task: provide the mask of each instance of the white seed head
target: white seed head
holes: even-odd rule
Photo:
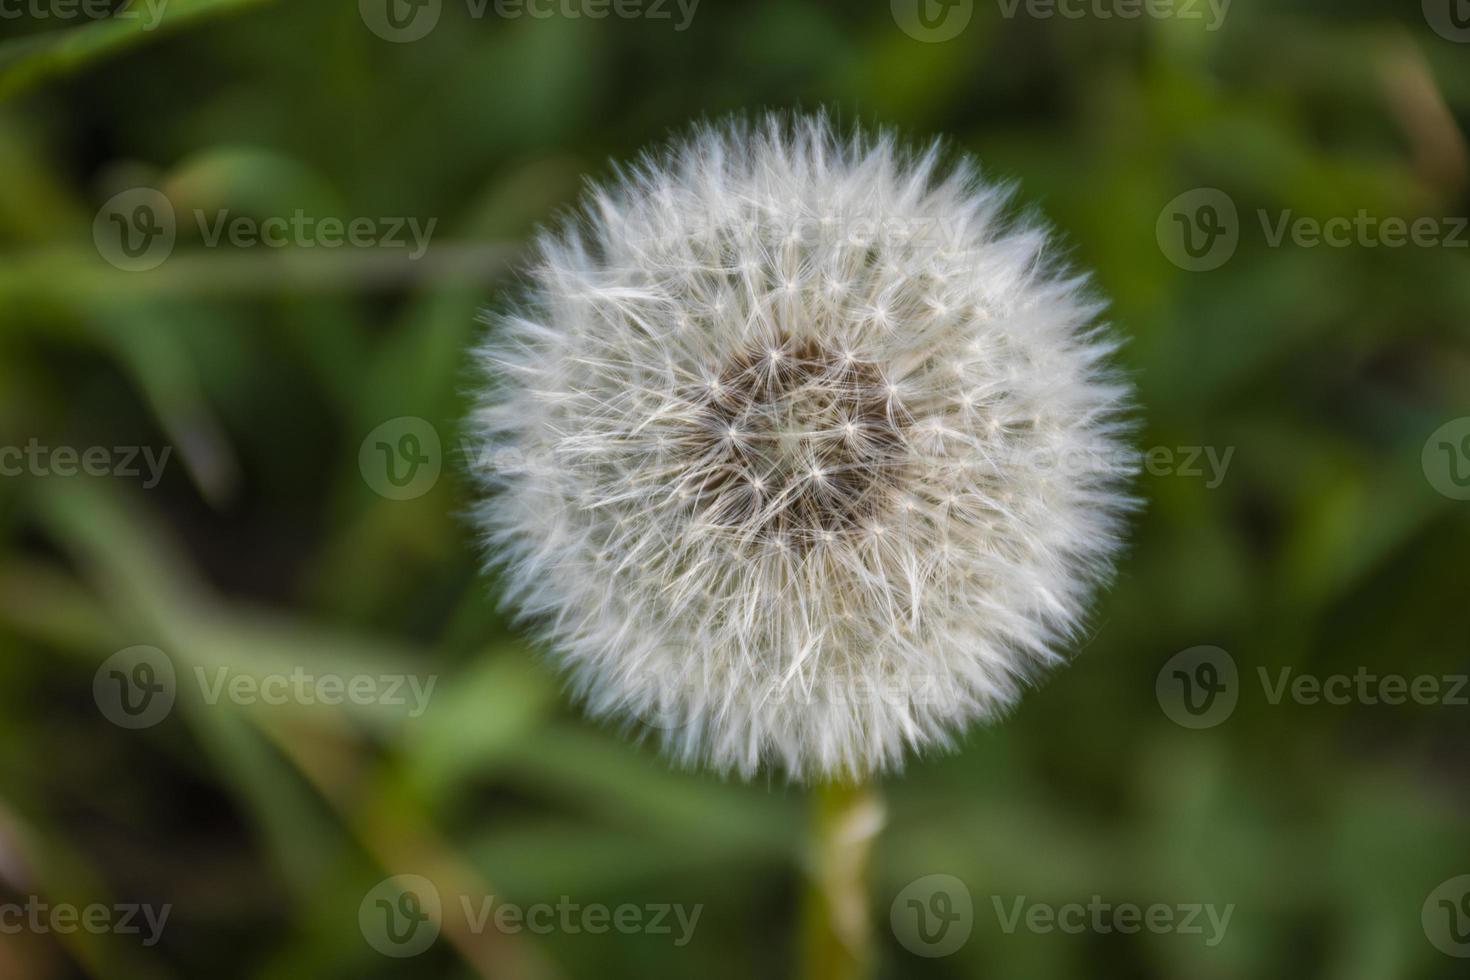
[[[487,493],[477,512],[493,561],[503,567],[508,599],[539,628],[593,714],[649,722],[674,758],[748,776],[769,765],[797,778],[855,777],[901,765],[906,750],[947,744],[971,721],[1001,714],[1075,635],[1095,587],[1110,574],[1126,509],[1128,387],[1106,365],[1115,344],[1096,319],[1101,307],[1055,258],[1039,225],[1007,218],[1008,191],[983,182],[970,162],[941,167],[938,148],[908,153],[890,135],[840,137],[820,115],[705,126],[590,191],[579,216],[542,237],[520,309],[491,317],[492,332],[479,354],[488,379],[471,427],[502,465],[476,467]]]

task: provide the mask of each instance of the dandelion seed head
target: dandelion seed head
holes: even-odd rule
[[[1110,574],[1129,500],[1119,466],[1056,467],[1056,458],[1101,459],[1125,450],[1129,388],[1106,366],[1114,343],[1084,280],[1058,262],[1041,227],[1009,216],[1007,189],[983,181],[970,161],[943,167],[938,150],[908,151],[889,135],[839,134],[819,115],[704,126],[595,188],[578,216],[543,235],[517,311],[495,314],[479,357],[487,381],[470,425],[495,451],[476,458],[535,461],[477,469],[486,493],[475,513],[510,602],[534,625],[594,715],[656,719],[663,748],[678,760],[750,776],[768,766],[798,778],[855,777],[900,766],[908,752],[949,745],[971,723],[1000,716],[1076,636],[1095,590]]]

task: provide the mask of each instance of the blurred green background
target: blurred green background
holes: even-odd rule
[[[545,663],[500,613],[463,514],[472,497],[457,453],[478,311],[504,299],[529,233],[575,201],[583,179],[701,117],[773,107],[830,108],[842,122],[889,125],[915,140],[942,133],[1041,208],[1111,300],[1145,416],[1139,446],[1233,451],[1224,473],[1169,464],[1144,472],[1133,543],[1072,664],[1029,695],[1013,718],[883,783],[890,818],[875,851],[870,903],[883,977],[1448,978],[1467,975],[1453,928],[1470,928],[1453,879],[1470,871],[1470,706],[1273,699],[1259,674],[1463,677],[1470,669],[1466,611],[1470,522],[1453,424],[1441,458],[1436,430],[1470,413],[1470,236],[1450,220],[1469,211],[1465,127],[1470,118],[1470,46],[1463,2],[1242,1],[1217,14],[1194,0],[1136,19],[1100,16],[1129,0],[1090,0],[1077,19],[999,0],[703,3],[657,16],[507,16],[458,0],[417,8],[402,0],[170,0],[79,15],[65,0],[5,0],[0,36],[0,446],[108,450],[109,476],[67,475],[63,456],[32,456],[0,478],[0,903],[171,906],[162,936],[0,927],[0,976],[11,978],[782,977],[795,971],[808,794],[775,781],[746,785],[672,769],[647,746],[583,719]],[[669,935],[468,929],[458,898],[493,895],[502,902],[704,906],[690,942]],[[217,678],[289,674],[436,679],[426,710],[415,717],[390,705],[206,702],[194,670]],[[435,221],[429,249],[210,243],[194,215],[261,220],[306,216]],[[1087,903],[1234,906],[1227,933],[1007,930],[996,905]],[[414,957],[383,956],[358,918],[376,885],[399,873],[431,879],[446,907],[440,940]],[[899,892],[933,873],[956,876],[973,900],[972,932],[949,956],[927,957],[889,923]],[[1177,724],[1166,710],[1170,657],[1201,644],[1223,648],[1238,668],[1235,710],[1208,728]],[[177,703],[157,723],[130,729],[109,721],[105,660],[140,644],[161,649],[177,672]],[[1359,215],[1435,220],[1441,245],[1272,243],[1282,216],[1320,221]],[[1183,269],[1170,203],[1199,188],[1218,188],[1237,211],[1235,252]],[[423,477],[402,487],[377,455],[376,443],[424,450]],[[172,247],[139,217],[137,187],[161,191],[176,220]],[[157,483],[125,473],[120,446],[170,452]],[[124,230],[155,251],[119,253]]]

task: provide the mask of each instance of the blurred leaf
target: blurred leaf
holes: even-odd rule
[[[100,58],[188,24],[275,0],[170,0],[162,6],[158,23],[151,23],[148,0],[133,0],[125,10],[136,16],[126,17],[115,14],[109,19],[41,34],[14,39],[0,44],[0,98],[7,97],[53,76],[76,70]]]

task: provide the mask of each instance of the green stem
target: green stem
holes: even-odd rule
[[[877,789],[866,783],[837,782],[818,786],[812,796],[812,837],[803,914],[803,980],[864,980],[872,974],[872,926],[869,915],[868,868],[871,847],[884,822],[884,809]]]

